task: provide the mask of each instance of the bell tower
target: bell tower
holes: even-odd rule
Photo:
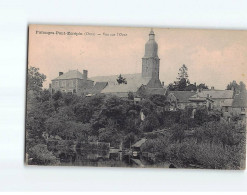
[[[147,43],[145,45],[145,54],[143,58],[142,59],[142,77],[144,78],[148,78],[157,80],[158,79],[159,81],[159,68],[160,60],[158,56],[158,45],[155,40],[155,35],[153,30],[152,28],[149,34],[149,39]]]

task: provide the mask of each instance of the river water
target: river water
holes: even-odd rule
[[[55,155],[59,160],[61,164],[61,165],[82,166],[87,166],[106,167],[136,167],[141,166],[135,163],[135,159],[140,160],[140,156],[134,157],[124,152],[119,152],[108,150],[87,150],[79,149],[77,148],[76,150],[68,149],[60,150],[62,149],[53,151]]]

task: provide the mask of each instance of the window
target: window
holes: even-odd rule
[[[244,106],[243,108],[242,106],[241,111],[244,112],[245,110]]]
[[[56,81],[55,86],[58,87],[59,87],[59,83],[60,82]]]

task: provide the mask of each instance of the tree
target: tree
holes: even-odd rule
[[[130,100],[134,100],[134,96],[133,92],[128,92],[128,99]]]
[[[175,91],[176,90],[176,86],[172,83],[171,82],[168,86],[168,89],[171,91]]]
[[[166,107],[165,106],[167,102],[166,101],[166,96],[164,95],[155,94],[153,95],[152,95],[149,97],[150,101],[151,101],[158,106],[162,107]]]
[[[187,82],[185,78],[181,78],[183,79],[179,80],[178,84],[177,88],[178,86],[177,90],[182,91],[184,91],[185,90],[187,86]]]
[[[40,73],[39,72],[39,68],[36,68],[31,66],[31,67],[28,68],[27,85],[27,91],[33,90],[34,91],[39,92],[41,91],[43,86],[43,82],[45,81],[46,77],[44,74]]]
[[[208,89],[208,86],[204,83],[202,83],[198,85],[197,88],[197,89],[201,90],[204,89]]]
[[[241,80],[239,85],[240,87],[240,92],[245,92],[246,90],[246,86]]]
[[[148,115],[143,122],[141,127],[144,132],[150,132],[154,130],[158,127],[160,126],[159,120],[158,119],[156,115],[154,114],[156,113],[152,113],[148,114]]]
[[[185,91],[196,91],[197,89],[196,83],[194,84],[189,84],[186,88],[185,86]]]
[[[185,125],[178,124],[174,124],[171,129],[170,131],[171,133],[171,140],[177,142],[177,140],[180,144],[185,137],[185,133],[186,127]]]
[[[181,79],[185,79],[186,83],[190,84],[189,83],[188,76],[188,69],[186,65],[184,63],[181,68],[179,70],[178,77],[177,78],[179,82]]]
[[[27,162],[30,164],[35,165],[59,165],[59,161],[57,160],[56,156],[53,155],[52,152],[48,151],[47,146],[48,145],[42,144],[38,144],[28,150],[29,159],[32,159],[31,162]]]
[[[120,74],[117,79],[118,84],[127,84],[126,78],[122,77],[122,75]]]
[[[168,87],[169,90],[171,91],[175,91],[180,90],[178,91],[183,91],[188,90],[186,91],[191,91],[191,87],[195,87],[194,86],[190,86],[190,88],[187,88],[187,87],[190,83],[189,79],[188,78],[188,69],[184,63],[180,69],[179,68],[178,78],[177,76],[177,81],[174,81],[174,83],[170,83]]]
[[[240,92],[240,85],[234,80],[228,84],[226,88],[228,90],[233,90],[234,92],[234,96],[235,94]]]

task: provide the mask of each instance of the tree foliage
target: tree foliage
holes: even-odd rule
[[[118,84],[127,84],[126,78],[125,78],[120,74],[117,79]]]
[[[39,92],[41,91],[43,86],[43,82],[45,81],[46,77],[45,75],[39,72],[39,68],[37,68],[30,66],[28,69],[27,82],[28,80],[27,85],[27,91],[33,90],[34,91]]]

